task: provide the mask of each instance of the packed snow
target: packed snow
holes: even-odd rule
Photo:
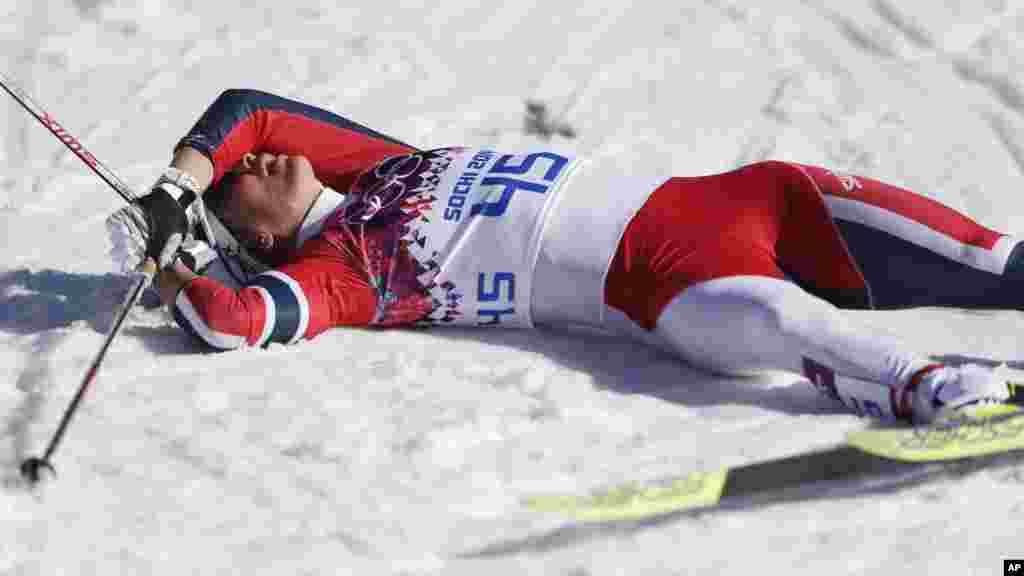
[[[210,354],[192,343],[150,296],[132,311],[54,460],[59,477],[32,492],[19,481],[18,463],[44,449],[132,281],[112,260],[103,221],[122,201],[10,98],[0,95],[0,417],[0,574],[560,574],[998,574],[1004,558],[1024,557],[1024,465],[987,470],[890,493],[820,499],[645,522],[587,524],[524,509],[519,498],[533,492],[572,492],[762,460],[829,446],[867,423],[836,408],[795,375],[731,378],[710,376],[638,343],[581,331],[335,330],[300,345]],[[479,145],[511,150],[541,145],[601,158],[634,175],[667,166],[680,175],[711,174],[764,158],[792,160],[879,178],[932,196],[1001,231],[1024,233],[1024,16],[1021,2],[1002,0],[899,3],[889,0],[549,2],[287,2],[116,0],[18,0],[0,3],[0,65],[95,155],[140,192],[153,182],[176,142],[225,88],[257,88],[319,105],[417,146]],[[1020,312],[921,309],[860,313],[881,331],[901,334],[915,351],[994,361],[1022,361]]]

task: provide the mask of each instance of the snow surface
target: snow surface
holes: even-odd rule
[[[578,333],[335,330],[302,345],[216,354],[199,352],[159,308],[134,309],[55,459],[61,476],[34,494],[18,485],[16,463],[43,450],[129,284],[110,261],[103,220],[121,201],[9,98],[2,96],[4,135],[0,145],[0,388],[0,574],[744,574],[998,574],[1004,557],[1024,557],[1024,467],[988,470],[895,493],[810,501],[641,523],[586,526],[524,510],[517,501],[526,492],[570,491],[782,456],[835,443],[865,422],[836,410],[796,377],[778,374],[748,379],[712,377],[632,342]],[[415,145],[552,146],[617,161],[630,174],[668,165],[679,175],[708,174],[767,157],[801,161],[880,178],[931,195],[1002,231],[1024,230],[1024,80],[1020,79],[1024,33],[1023,2],[1000,0],[909,2],[886,0],[552,2],[286,2],[118,0],[0,1],[0,64],[123,179],[144,189],[167,162],[173,145],[217,94],[226,88],[258,88],[322,105]],[[881,330],[903,334],[917,351],[1021,362],[1019,313],[930,310],[861,313]]]

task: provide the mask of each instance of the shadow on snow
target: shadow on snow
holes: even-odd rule
[[[468,328],[442,328],[431,332],[444,339],[468,339],[506,346],[535,354],[542,354],[564,367],[591,375],[595,388],[627,395],[638,394],[689,407],[732,405],[754,406],[793,415],[810,414],[849,414],[846,410],[822,397],[809,383],[800,382],[786,386],[770,386],[764,377],[716,375],[691,366],[675,356],[627,337],[583,331],[544,328],[540,330],[492,330]]]
[[[27,348],[24,355],[24,364],[15,381],[16,400],[9,412],[1,433],[9,443],[8,456],[1,461],[0,485],[7,489],[22,488],[17,468],[23,458],[29,455],[32,424],[39,419],[54,378],[51,368],[51,360],[69,334],[74,333],[76,324],[83,323],[96,333],[107,334],[134,279],[126,275],[68,273],[55,270],[30,271],[26,268],[0,273],[0,331],[24,337]],[[149,351],[161,355],[195,353],[204,350],[173,326],[141,326],[128,324],[121,334],[133,336]],[[142,297],[141,306],[147,309],[159,308],[158,296],[151,290]],[[75,373],[69,386],[77,386],[82,375]]]
[[[0,273],[0,331],[23,335],[43,332],[47,330],[66,327],[80,321],[85,321],[97,332],[105,333],[110,327],[118,306],[132,283],[131,277],[113,274],[76,274],[53,270],[32,271],[24,269]]]

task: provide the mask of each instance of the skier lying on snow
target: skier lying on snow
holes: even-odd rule
[[[309,339],[336,325],[459,325],[521,327],[580,324],[618,332],[669,349],[693,364],[724,374],[773,368],[803,373],[824,392],[857,411],[879,417],[930,421],[980,403],[1007,399],[1008,387],[999,370],[977,365],[946,366],[912,353],[901,342],[862,326],[842,309],[932,306],[1020,308],[1024,298],[1024,245],[932,200],[884,183],[796,163],[758,162],[727,173],[703,177],[625,176],[601,165],[543,149],[514,155],[482,149],[448,148],[424,152],[319,108],[256,91],[230,90],[220,96],[178,144],[171,167],[132,210],[145,215],[146,254],[162,263],[159,285],[162,298],[184,329],[217,349]],[[204,200],[251,253],[274,268],[235,286],[195,273],[174,256],[189,224],[184,208],[207,189]]]

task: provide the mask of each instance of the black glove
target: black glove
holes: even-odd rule
[[[182,172],[170,167],[160,178],[148,194],[139,198],[136,202],[146,215],[149,235],[147,241],[146,256],[154,259],[162,269],[172,265],[178,251],[189,230],[189,222],[184,209],[195,199],[197,192],[194,179]]]
[[[177,252],[176,259],[194,273],[200,275],[204,275],[208,266],[219,257],[215,249],[205,242],[192,238],[185,240]]]

